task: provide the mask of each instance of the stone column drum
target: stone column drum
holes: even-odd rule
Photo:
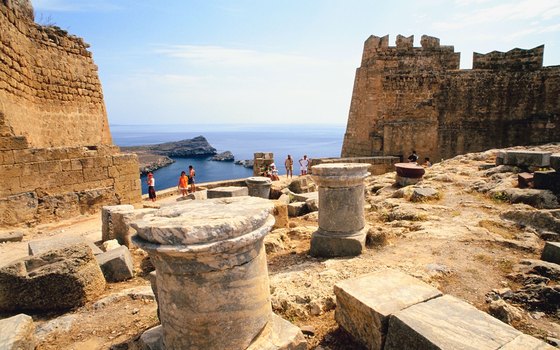
[[[272,315],[266,257],[263,240],[275,221],[271,213],[273,206],[271,201],[250,197],[237,197],[194,201],[186,205],[170,206],[157,210],[130,224],[138,231],[132,241],[148,252],[157,272],[158,301],[163,337],[164,349],[246,349],[264,328]]]
[[[312,234],[310,254],[314,256],[326,257],[349,256],[359,255],[365,247],[366,235],[369,228],[365,222],[364,209],[365,195],[364,179],[369,175],[368,170],[369,164],[342,163],[314,165],[312,178],[319,187],[319,229]]]
[[[264,198],[265,199],[269,199],[270,194],[270,190],[272,183],[271,179],[267,177],[257,176],[246,178],[246,182],[248,189],[249,196],[256,197]]]

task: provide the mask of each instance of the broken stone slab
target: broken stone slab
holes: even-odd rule
[[[121,244],[131,246],[126,244],[126,241],[130,242],[129,226],[125,223],[125,216],[134,212],[134,207],[131,205],[115,205],[111,206],[103,206],[101,215],[102,217],[102,242],[115,239]]]
[[[306,203],[304,202],[295,202],[288,204],[287,209],[288,207],[288,213],[289,217],[297,217],[305,214],[308,213],[308,208]]]
[[[111,239],[113,240],[110,240],[103,242],[102,246],[104,251],[107,252],[107,251],[115,249],[121,246],[116,239]]]
[[[35,326],[31,317],[24,314],[19,314],[14,316],[0,320],[0,349],[5,350],[31,350],[35,349],[36,340],[35,337]]]
[[[510,165],[522,167],[548,167],[550,163],[551,152],[539,151],[513,150],[508,150],[505,155],[504,162],[505,165]]]
[[[508,188],[502,191],[498,190],[492,190],[490,194],[496,194],[505,195],[510,203],[514,204],[518,203],[522,203],[527,204],[536,208],[543,209],[553,209],[559,207],[558,199],[551,190],[533,189]]]
[[[256,339],[245,350],[306,350],[307,346],[305,338],[300,329],[289,322],[272,313],[271,318],[265,327]],[[150,329],[142,334],[140,338],[140,349],[145,350],[164,350],[166,349],[163,343],[163,327],[160,325]]]
[[[557,348],[550,345],[534,337],[525,334],[521,334],[515,338],[515,339],[501,347],[497,350],[553,350]]]
[[[319,202],[318,198],[314,199],[315,198],[311,198],[305,201],[307,208],[309,212],[315,212],[319,210]]]
[[[108,305],[112,304],[124,299],[141,300],[148,300],[152,301],[156,299],[154,292],[150,286],[143,286],[139,287],[136,287],[123,290],[117,293],[112,294],[101,299],[97,301],[93,305],[93,310],[99,310],[104,308]]]
[[[560,233],[560,218],[556,217],[558,210],[537,210],[530,208],[528,209],[519,209],[507,211],[500,215],[503,219],[510,220],[522,225],[532,227],[540,231],[547,231]]]
[[[498,151],[496,155],[495,165],[497,166],[502,165],[504,164],[504,160],[506,155],[506,152],[504,151]]]
[[[298,194],[305,193],[313,192],[317,191],[317,186],[309,175],[304,175],[306,176],[300,176],[296,178],[292,179],[292,180],[288,187],[290,191],[291,191]]]
[[[305,193],[298,194],[300,193],[295,193],[291,192],[290,195],[293,199],[293,201],[296,201],[305,202],[310,199],[314,199],[318,200],[319,196],[319,192],[317,191],[313,192]]]
[[[248,188],[239,186],[230,186],[226,187],[219,187],[207,190],[207,199],[220,198],[237,197],[244,196],[248,196]]]
[[[134,277],[133,261],[129,249],[125,246],[119,246],[119,247],[97,255],[96,258],[99,265],[107,281],[114,282],[123,281]]]
[[[9,242],[18,242],[22,241],[24,236],[23,232],[19,231],[14,231],[12,232],[0,232],[0,243]]]
[[[545,261],[557,264],[560,264],[560,242],[546,242],[543,251],[541,255],[541,259]]]
[[[55,238],[40,240],[35,240],[28,242],[28,249],[29,255],[33,256],[42,254],[47,252],[51,250],[59,249],[71,246],[82,243],[84,243],[88,245],[95,256],[104,252],[99,248],[92,242],[88,240],[83,237],[55,237]]]
[[[417,184],[421,182],[422,180],[422,178],[414,178],[404,177],[397,174],[395,178],[395,181],[399,187],[404,187]]]
[[[95,299],[105,288],[105,278],[90,248],[84,243],[46,252],[39,255],[27,257],[0,268],[0,310],[6,312],[27,310],[32,311],[60,311],[83,305],[87,301]]]
[[[421,349],[439,349],[443,350],[460,349],[485,350],[496,350],[512,341],[522,333],[510,326],[479,310],[470,304],[448,295],[426,301],[409,307],[390,316],[387,336],[384,350]]]
[[[442,296],[441,292],[435,288],[419,280],[397,270],[387,269],[337,283],[334,287],[334,291],[337,301],[335,316],[337,323],[357,340],[369,349],[382,350],[385,339],[390,315],[416,304]]]
[[[38,326],[35,333],[36,339],[40,342],[44,341],[50,334],[55,333],[64,333],[68,332],[79,318],[78,314],[67,314],[62,316],[54,318]]]

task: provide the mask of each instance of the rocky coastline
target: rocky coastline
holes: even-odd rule
[[[215,159],[227,161],[228,152],[233,161],[233,155],[229,151],[218,154],[216,149],[210,145],[204,136],[197,136],[195,138],[157,144],[121,147],[121,152],[132,153],[138,155],[139,166],[139,170],[142,175],[147,173],[169,165],[175,162],[172,158],[188,158],[216,156],[224,155],[223,159]]]

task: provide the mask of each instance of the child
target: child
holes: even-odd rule
[[[150,171],[147,176],[147,180],[149,199],[153,202],[157,201],[156,200],[155,183],[155,179],[152,173]]]
[[[180,176],[178,184],[178,188],[180,192],[183,197],[187,196],[188,188],[188,178],[185,171],[182,171]]]

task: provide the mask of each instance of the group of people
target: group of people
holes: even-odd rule
[[[188,192],[194,193],[196,191],[195,180],[195,171],[193,166],[189,164],[189,171],[188,176],[185,171],[182,171],[178,182],[178,188],[180,192],[180,193],[183,197],[188,195]]]
[[[274,162],[269,165],[269,166],[264,175],[271,178],[274,181],[279,180],[278,169]],[[292,156],[288,154],[284,163],[286,171],[286,177],[293,178],[293,166],[294,162]],[[309,158],[305,155],[299,160],[300,168],[300,175],[307,175],[308,169],[310,162]]]
[[[415,150],[412,150],[412,152],[407,159],[408,159],[409,162],[414,163],[418,163],[418,159],[419,159],[418,155],[417,155]],[[423,162],[422,166],[427,167],[431,167],[432,165],[432,164],[429,157],[425,157],[424,160],[424,164]]]
[[[195,171],[193,166],[189,165],[188,175],[186,171],[182,171],[178,183],[178,188],[182,196],[187,196],[188,192],[194,193],[196,191],[195,182]],[[146,180],[148,187],[148,194],[149,198],[152,202],[156,201],[157,197],[155,189],[155,179],[153,173],[149,172]]]
[[[299,161],[300,167],[300,174],[303,175],[307,175],[308,169],[309,163],[310,165],[310,161],[307,156],[308,155],[304,155]],[[291,155],[287,155],[287,157],[285,161],[286,175],[288,177],[293,178],[293,163],[294,163],[292,158]]]

